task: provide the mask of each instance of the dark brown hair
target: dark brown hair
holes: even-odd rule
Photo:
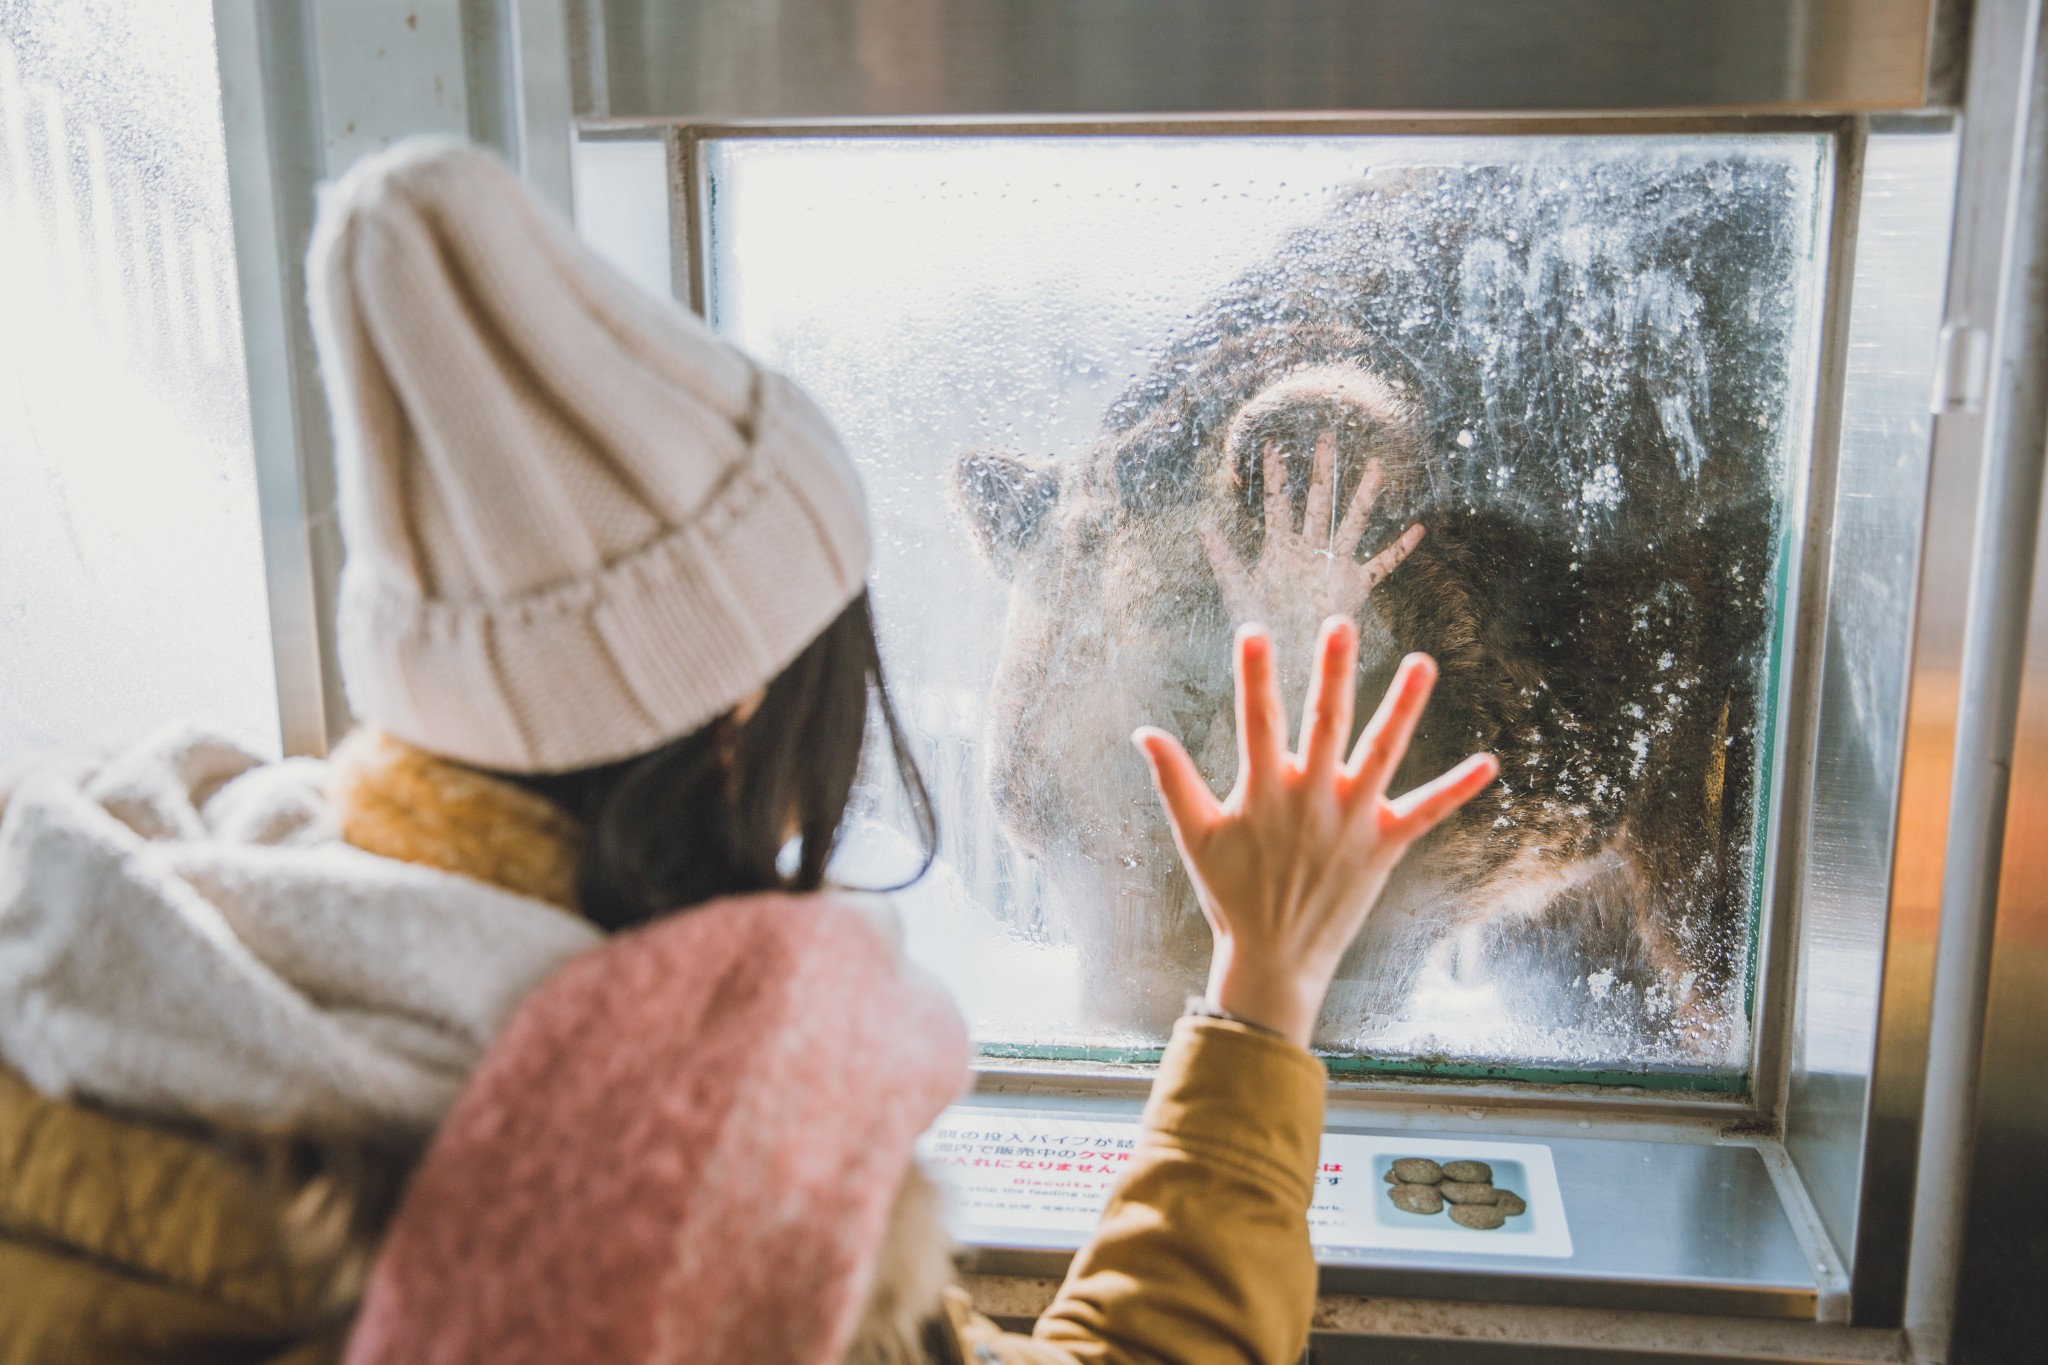
[[[767,686],[757,708],[743,719],[733,711],[651,752],[601,767],[513,779],[562,806],[585,826],[577,877],[582,912],[606,930],[624,929],[718,897],[767,890],[806,892],[819,889],[859,773],[872,709],[880,721],[923,855],[917,876],[929,867],[936,849],[936,818],[886,687],[867,593],[863,592]]]

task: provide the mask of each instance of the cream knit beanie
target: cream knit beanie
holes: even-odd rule
[[[340,659],[351,705],[360,717],[423,749],[486,768],[535,773],[591,766],[644,752],[697,729],[773,678],[861,591],[870,540],[860,483],[828,421],[791,382],[750,362],[681,308],[644,294],[593,253],[498,160],[456,141],[419,138],[362,161],[323,194],[309,257],[311,315],[335,429],[340,517],[347,553],[339,604]]]

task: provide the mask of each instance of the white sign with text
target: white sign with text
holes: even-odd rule
[[[1336,1133],[1324,1136],[1309,1227],[1319,1256],[1340,1261],[1347,1253],[1404,1250],[1501,1256],[1570,1257],[1572,1244],[1550,1148],[1542,1143]],[[1135,1157],[1138,1129],[1135,1121],[1069,1118],[964,1109],[946,1113],[920,1143],[920,1157],[948,1191],[951,1233],[963,1243],[1070,1249],[1086,1239],[1113,1186]],[[1491,1169],[1493,1187],[1516,1196],[1524,1207],[1492,1229],[1460,1226],[1445,1209],[1425,1215],[1395,1207],[1387,1174],[1401,1158],[1485,1162]]]

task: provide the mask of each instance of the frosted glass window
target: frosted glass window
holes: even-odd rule
[[[1234,775],[1228,643],[1240,618],[1272,624],[1295,707],[1318,619],[1350,611],[1366,640],[1360,686],[1375,698],[1404,650],[1436,653],[1445,674],[1406,776],[1414,780],[1483,745],[1503,756],[1504,780],[1409,858],[1348,958],[1317,1035],[1336,1068],[1736,1088],[1744,1082],[1789,537],[1803,481],[1827,187],[1827,141],[1809,135],[1717,138],[728,140],[711,149],[712,304],[716,325],[808,386],[843,430],[866,479],[879,541],[873,579],[886,654],[940,810],[942,862],[904,901],[916,952],[954,984],[986,1051],[1037,1056],[1143,1057],[1206,974],[1207,935],[1128,733],[1147,720],[1178,732],[1221,790]],[[851,836],[843,876],[878,881],[904,865],[900,818],[879,783]],[[1369,595],[1350,570],[1418,524],[1421,546]],[[1339,481],[1326,524],[1301,525],[1319,459]],[[1278,577],[1278,536],[1309,542],[1309,569]],[[1267,471],[1287,482],[1287,525],[1265,524]]]
[[[203,722],[268,752],[279,744],[210,6],[199,4],[135,5],[106,0],[9,0],[0,6],[0,760],[43,747],[114,743],[175,719]]]
[[[659,139],[579,138],[572,143],[574,158],[574,213],[576,229],[585,241],[640,287],[661,298],[672,293],[669,176],[666,144]]]

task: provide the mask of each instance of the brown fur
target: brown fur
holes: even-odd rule
[[[1518,1021],[1597,1028],[1621,1057],[1662,1052],[1723,1065],[1740,1039],[1765,703],[1762,697],[1792,328],[1788,299],[1809,207],[1784,167],[1733,156],[1678,167],[1498,165],[1375,172],[1210,303],[1106,412],[1099,438],[1057,462],[975,453],[957,470],[955,494],[978,545],[1013,590],[1004,653],[989,695],[987,749],[992,798],[1017,844],[1044,863],[1076,920],[1089,1007],[1111,1027],[1158,1030],[1201,973],[1206,939],[1126,735],[1141,721],[1173,728],[1218,786],[1233,769],[1226,611],[1198,539],[1217,519],[1247,567],[1262,553],[1266,451],[1280,450],[1298,524],[1319,433],[1337,437],[1340,509],[1376,459],[1386,478],[1355,557],[1377,553],[1414,520],[1427,538],[1360,611],[1362,694],[1377,695],[1406,649],[1435,654],[1443,677],[1397,786],[1431,775],[1478,748],[1499,754],[1503,778],[1406,861],[1347,961],[1323,1024],[1333,1031],[1399,1010],[1425,957],[1480,932],[1491,978]],[[1298,699],[1313,622],[1277,630],[1283,686]],[[1580,987],[1602,972],[1622,981],[1609,1005]],[[1719,1029],[1671,1029],[1672,1013]]]

